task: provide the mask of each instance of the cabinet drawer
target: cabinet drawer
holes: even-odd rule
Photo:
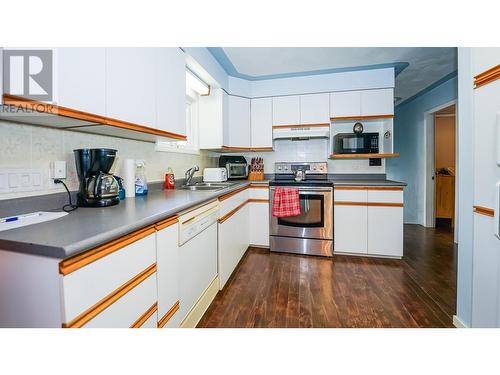
[[[259,200],[263,199],[268,200],[269,198],[269,188],[266,186],[262,186],[264,187],[253,188],[255,187],[250,188],[250,199],[259,199]]]
[[[108,246],[120,248],[107,255],[65,275],[64,269],[72,260],[63,261],[60,265],[60,269],[64,276],[62,277],[63,317],[64,323],[68,323],[108,296],[156,263],[156,239],[154,228],[149,228],[110,243]],[[81,261],[85,261],[86,253],[76,257]],[[106,252],[106,245],[99,249]],[[120,249],[121,243],[127,243]],[[136,238],[135,242],[129,243]]]
[[[96,316],[83,326],[83,328],[129,328],[143,316],[156,302],[156,273],[153,274],[107,308]],[[155,310],[152,316],[157,317]]]
[[[394,191],[396,190],[368,190],[368,202],[389,203],[403,203],[403,190]]]
[[[220,204],[220,212],[219,217],[222,217],[247,201],[249,197],[249,191],[248,187],[245,187],[240,190],[236,190],[236,191],[228,194],[219,198]]]
[[[367,201],[367,191],[365,190],[343,190],[345,189],[340,190],[334,189],[334,201],[337,202],[361,202],[366,203]]]

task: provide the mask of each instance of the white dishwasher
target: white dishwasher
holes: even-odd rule
[[[180,307],[179,310],[181,321],[184,320],[213,281],[217,276],[217,221],[219,213],[219,202],[216,201],[181,215],[179,219],[179,282]]]

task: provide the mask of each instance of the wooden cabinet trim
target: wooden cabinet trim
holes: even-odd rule
[[[473,210],[475,213],[487,216],[494,217],[494,209],[489,208],[481,206],[475,206],[477,205],[473,206]]]
[[[243,208],[246,204],[251,203],[269,203],[269,199],[264,199],[250,198],[252,199],[248,199],[232,210],[225,215],[218,219],[218,223],[221,224],[223,223],[236,213],[238,211]]]
[[[246,200],[238,206],[229,212],[225,215],[218,219],[218,223],[221,224],[223,223],[236,213],[238,211],[244,207],[250,200]]]
[[[500,64],[499,64],[479,74],[474,77],[474,89],[478,88],[494,81],[500,79]]]
[[[252,198],[247,201],[249,203],[269,203],[269,199],[262,199]]]
[[[83,326],[115,302],[156,272],[156,262],[150,266],[107,296],[95,304],[85,311],[69,322],[63,324],[63,328],[79,328]]]
[[[329,158],[332,159],[363,159],[382,158],[398,157],[401,155],[398,153],[374,153],[372,154],[331,154]]]
[[[4,105],[13,105],[19,107],[26,107],[35,109],[35,112],[42,113],[71,118],[78,120],[92,122],[101,125],[106,125],[153,135],[165,137],[180,140],[186,140],[188,136],[155,129],[143,125],[135,124],[120,120],[97,115],[57,105],[38,101],[18,96],[7,94],[3,94]],[[92,125],[82,125],[80,126],[75,126],[72,128],[80,128]],[[72,127],[68,125],[67,129],[71,129]]]
[[[150,235],[155,233],[155,229],[153,225],[147,227],[114,240],[103,245],[101,245],[92,249],[64,260],[59,263],[59,273],[65,276],[100,259],[133,243]]]
[[[149,309],[130,326],[130,328],[140,328],[157,310],[157,302],[155,302]]]
[[[293,128],[301,128],[320,127],[329,127],[330,125],[330,123],[318,123],[314,124],[300,124],[280,125],[273,125],[272,128],[274,129]]]
[[[168,322],[175,313],[179,310],[180,306],[180,302],[178,301],[177,301],[158,322],[157,327],[159,328],[163,328]]]
[[[248,151],[273,151],[273,147],[244,147],[230,146],[226,146],[224,145],[220,148],[224,151],[243,151],[241,152]]]
[[[166,219],[159,222],[154,225],[156,230],[157,231],[162,230],[175,224],[178,222],[178,217],[177,215]]]
[[[343,201],[334,201],[334,205],[345,206],[366,206],[371,207],[369,206],[376,207],[404,207],[404,203],[399,203],[379,202],[363,202]]]
[[[336,186],[335,185],[334,190],[348,190],[346,191],[353,190],[364,190],[383,191],[403,191],[403,187],[391,186]]]
[[[239,188],[236,190],[221,196],[218,199],[220,202],[226,200],[239,193],[243,191],[248,189],[249,187],[249,185]]]
[[[386,114],[384,115],[379,115],[359,116],[347,116],[331,117],[330,119],[332,122],[339,121],[362,120],[373,119],[389,119],[394,118],[394,114]]]
[[[269,189],[269,185],[261,184],[250,184],[250,188],[255,189]]]

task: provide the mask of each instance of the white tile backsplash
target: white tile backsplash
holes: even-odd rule
[[[58,160],[65,160],[67,165],[67,177],[66,182],[71,190],[76,190],[78,186],[73,153],[74,149],[80,148],[99,147],[114,148],[118,150],[118,157],[114,167],[114,172],[119,176],[123,158],[145,159],[148,182],[164,181],[164,175],[168,167],[172,168],[176,178],[183,178],[186,170],[195,164],[200,165],[200,176],[204,167],[212,167],[217,165],[217,156],[211,153],[202,151],[199,155],[155,151],[155,144],[110,137],[14,123],[0,120],[0,168],[36,168],[42,170],[42,191],[11,193],[0,194],[0,200],[27,196],[47,194],[64,191],[61,186],[53,186],[49,178],[49,168],[50,162]]]

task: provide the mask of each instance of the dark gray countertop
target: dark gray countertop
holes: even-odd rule
[[[162,220],[187,209],[215,199],[222,195],[251,183],[245,180],[244,182],[237,182],[231,187],[216,191],[201,191],[169,190],[153,191],[143,197],[128,198],[115,206],[103,208],[80,208],[60,219],[55,220],[0,232],[0,249],[64,259]]]
[[[243,181],[236,181],[231,187],[216,191],[201,191],[169,190],[151,191],[146,197],[127,198],[117,206],[102,208],[80,208],[60,219],[0,232],[0,249],[63,259],[67,258],[162,220],[187,209],[213,200],[222,195],[235,190],[251,183],[268,183],[268,181],[257,182]],[[405,186],[405,183],[378,178],[336,178],[332,176],[331,181],[334,186]]]
[[[383,179],[332,179],[333,186],[400,186],[402,187],[407,185],[406,183],[402,182],[395,181]]]

